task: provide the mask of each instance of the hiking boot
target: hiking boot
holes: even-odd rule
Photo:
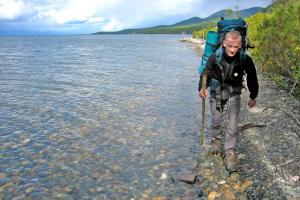
[[[233,149],[229,149],[231,150],[226,150],[225,153],[225,159],[224,159],[226,170],[227,168],[227,171],[231,173],[231,172],[235,172],[237,171],[236,166],[236,157],[235,153]]]
[[[221,141],[218,139],[214,138],[211,143],[210,151],[212,154],[216,154],[221,153]]]

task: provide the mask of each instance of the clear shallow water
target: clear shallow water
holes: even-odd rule
[[[14,197],[26,198],[117,199],[139,198],[146,193],[150,196],[181,197],[195,189],[191,186],[175,180],[179,174],[194,167],[199,158],[199,120],[200,106],[197,94],[197,68],[200,58],[189,44],[179,42],[180,35],[83,35],[81,36],[46,36],[0,37],[0,184],[0,198],[7,199]],[[159,179],[164,172],[169,178]]]

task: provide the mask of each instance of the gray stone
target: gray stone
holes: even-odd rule
[[[183,174],[179,177],[179,179],[180,181],[185,182],[190,184],[194,184],[196,180],[196,177],[194,173],[192,172],[188,172]]]

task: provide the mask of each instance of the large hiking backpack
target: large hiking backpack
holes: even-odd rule
[[[227,19],[221,18],[221,19],[217,24],[217,32],[213,31],[210,31],[207,33],[205,46],[204,51],[200,65],[198,69],[200,75],[201,75],[205,67],[206,62],[209,56],[214,53],[216,52],[217,56],[216,62],[220,62],[221,61],[223,52],[222,51],[222,45],[225,38],[226,33],[235,30],[235,31],[239,31],[242,37],[242,47],[240,51],[240,55],[242,60],[245,56],[245,52],[247,48],[247,25],[244,19],[240,18],[236,19]]]
[[[217,45],[221,46],[225,38],[226,33],[227,33],[230,31],[239,31],[242,37],[242,48],[245,52],[246,48],[247,44],[246,45],[247,39],[247,25],[244,19],[240,18],[236,19],[225,19],[221,18],[217,25],[217,29],[219,41],[219,44]]]

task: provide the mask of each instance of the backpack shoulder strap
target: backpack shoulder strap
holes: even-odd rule
[[[218,48],[215,53],[215,64],[216,64],[220,67],[221,67],[222,70],[223,66],[222,68],[221,63],[223,55],[223,47],[222,46]]]

